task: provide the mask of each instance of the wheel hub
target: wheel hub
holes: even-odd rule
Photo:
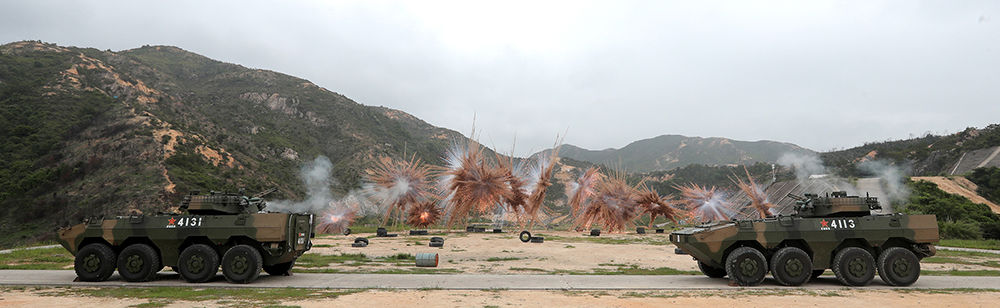
[[[802,275],[804,269],[801,260],[797,259],[789,259],[785,264],[785,272],[794,277],[798,277],[798,276]]]
[[[745,258],[740,262],[739,266],[741,274],[745,276],[753,276],[758,272],[759,268],[757,262],[756,262],[750,258]]]
[[[247,259],[245,256],[237,256],[233,258],[232,268],[233,272],[237,274],[242,274],[246,272],[248,268]]]
[[[900,258],[893,261],[892,266],[892,270],[896,275],[901,276],[905,276],[909,274],[910,270],[910,262],[902,258]]]
[[[195,274],[201,273],[204,269],[205,265],[204,260],[201,256],[195,255],[189,259],[187,263],[189,272]]]
[[[90,254],[85,256],[83,260],[83,269],[87,272],[96,272],[100,268],[101,262],[100,258],[95,254]]]
[[[131,255],[127,257],[126,261],[126,267],[129,272],[140,272],[144,263],[142,259],[139,255]]]
[[[867,271],[867,266],[865,261],[861,258],[855,258],[850,260],[848,264],[848,272],[852,275],[856,277],[861,277],[865,275]]]

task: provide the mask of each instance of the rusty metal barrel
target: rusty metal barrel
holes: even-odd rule
[[[439,257],[437,253],[418,253],[415,258],[416,260],[416,266],[423,267],[437,267],[438,263]]]

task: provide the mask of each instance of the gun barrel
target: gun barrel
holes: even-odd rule
[[[805,201],[808,199],[804,197],[790,193],[788,193],[787,196],[788,197],[797,201]]]

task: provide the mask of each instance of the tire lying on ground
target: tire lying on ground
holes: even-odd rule
[[[544,241],[544,237],[531,237],[530,240],[531,243],[543,243]]]
[[[218,254],[212,247],[202,244],[194,244],[184,249],[179,256],[177,269],[175,269],[182,278],[191,283],[200,283],[209,281],[216,276],[219,266],[219,258]]]
[[[887,284],[894,286],[907,286],[911,285],[919,278],[920,272],[920,267],[919,260],[913,252],[905,248],[899,247],[891,247],[882,252],[877,261],[877,267],[880,278]]]
[[[74,270],[81,281],[96,282],[107,280],[114,272],[117,265],[116,260],[117,256],[114,252],[108,245],[100,243],[96,243],[86,245],[77,252],[74,262]]]
[[[780,249],[772,256],[770,267],[772,275],[776,281],[785,286],[798,286],[803,284],[811,278],[812,272],[812,265],[811,258],[804,250],[794,247],[785,247]]]
[[[225,278],[230,282],[244,284],[254,281],[259,275],[262,269],[262,255],[254,248],[247,245],[237,245],[227,250],[222,259],[222,268]]]
[[[354,240],[355,244],[356,243],[362,242],[366,244],[364,245],[368,245],[369,244],[369,240],[367,238],[361,237],[359,237]]]
[[[871,254],[865,249],[857,247],[847,247],[838,252],[833,259],[832,268],[835,275],[840,282],[846,285],[853,286],[864,286],[869,284],[873,279],[875,275],[875,261]]]
[[[697,261],[699,269],[702,273],[708,277],[713,278],[721,278],[726,276],[726,269],[722,268],[713,267],[700,261]]]
[[[530,232],[528,231],[522,231],[519,236],[519,239],[523,242],[529,242],[532,237]]]
[[[149,245],[139,243],[130,245],[121,250],[117,259],[118,263],[118,271],[123,280],[131,282],[142,282],[154,280],[156,274],[162,267],[160,260],[159,253]]]
[[[733,250],[726,258],[726,273],[731,279],[741,286],[752,286],[760,284],[764,279],[768,271],[768,264],[763,254],[755,248],[749,247],[740,247]]]

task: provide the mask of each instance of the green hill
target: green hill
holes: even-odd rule
[[[120,215],[131,209],[149,212],[165,211],[190,190],[280,189],[272,198],[302,198],[305,191],[297,174],[302,163],[324,154],[333,162],[338,189],[347,190],[358,186],[361,172],[376,155],[401,156],[405,152],[437,164],[448,145],[464,139],[462,134],[428,124],[404,112],[382,107],[364,106],[303,79],[269,71],[216,61],[175,47],[149,46],[117,52],[70,47],[28,41],[0,45],[0,137],[0,231],[8,235],[0,239],[0,247],[52,237],[55,228],[73,223],[92,215]]]
[[[706,138],[675,135],[663,135],[633,142],[620,149],[589,150],[570,145],[564,145],[559,152],[560,156],[593,163],[620,167],[631,172],[645,172],[669,170],[695,164],[710,166],[721,166],[776,162],[781,155],[788,152],[805,153],[813,153],[812,151],[793,144],[771,141],[740,141],[723,138]]]

